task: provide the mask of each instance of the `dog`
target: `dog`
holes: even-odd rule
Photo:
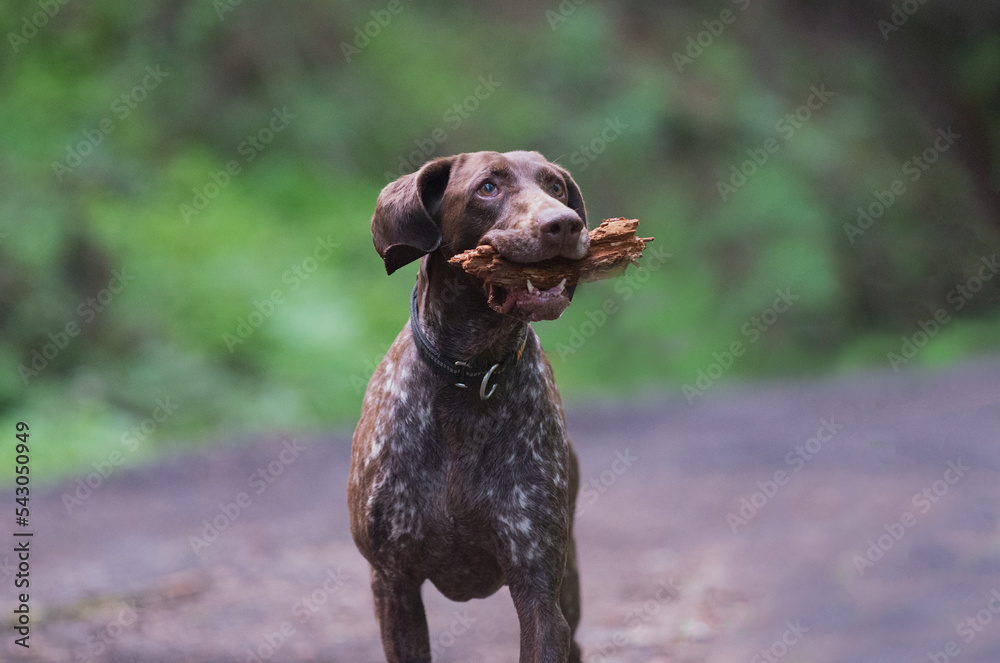
[[[420,266],[411,299],[411,316],[369,381],[353,440],[348,492],[351,532],[358,549],[370,564],[375,611],[388,663],[430,662],[430,641],[420,588],[428,579],[451,601],[485,598],[507,584],[520,621],[520,663],[579,663],[582,652],[573,638],[580,619],[580,596],[573,523],[579,480],[578,462],[567,436],[563,410],[551,367],[529,322],[557,318],[571,302],[575,285],[540,290],[527,281],[522,289],[492,286],[447,263],[450,257],[485,242],[511,261],[529,263],[556,257],[580,259],[589,251],[586,213],[579,187],[565,169],[535,152],[471,152],[437,159],[387,185],[379,195],[371,225],[374,244],[388,274],[419,258]]]

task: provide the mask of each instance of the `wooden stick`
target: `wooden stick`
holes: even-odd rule
[[[620,217],[606,220],[590,232],[590,247],[586,256],[579,260],[556,258],[534,263],[516,263],[501,257],[495,248],[489,245],[482,245],[452,257],[449,262],[493,285],[509,288],[524,288],[529,278],[534,286],[543,290],[557,286],[564,277],[567,285],[610,278],[623,274],[629,264],[637,264],[647,243],[655,238],[635,238],[638,222]]]

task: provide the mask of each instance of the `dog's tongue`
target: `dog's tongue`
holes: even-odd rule
[[[570,304],[570,294],[563,283],[547,290],[521,288],[509,290],[491,285],[489,300],[490,306],[499,313],[507,314],[530,322],[542,320],[556,320]]]

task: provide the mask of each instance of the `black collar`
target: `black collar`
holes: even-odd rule
[[[447,380],[454,381],[455,387],[468,388],[467,380],[482,377],[479,392],[481,399],[485,400],[492,396],[496,388],[496,383],[487,391],[489,380],[494,373],[501,374],[511,369],[518,361],[525,347],[528,335],[528,324],[524,325],[521,341],[516,351],[509,354],[501,362],[493,364],[480,364],[472,361],[466,362],[451,359],[435,351],[424,334],[419,323],[417,300],[417,285],[415,284],[411,297],[411,313],[410,320],[411,332],[419,355],[436,373]]]

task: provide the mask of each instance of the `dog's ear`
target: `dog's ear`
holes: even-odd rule
[[[428,162],[416,172],[406,175],[387,185],[379,195],[371,225],[375,248],[384,261],[387,274],[391,274],[401,267],[437,249],[441,245],[442,237],[437,217],[455,157],[443,157]]]
[[[582,195],[578,185],[577,185],[568,171],[557,164],[553,164],[565,181],[567,188],[567,205],[577,213],[583,222],[585,228],[587,228],[587,217],[584,203]]]

